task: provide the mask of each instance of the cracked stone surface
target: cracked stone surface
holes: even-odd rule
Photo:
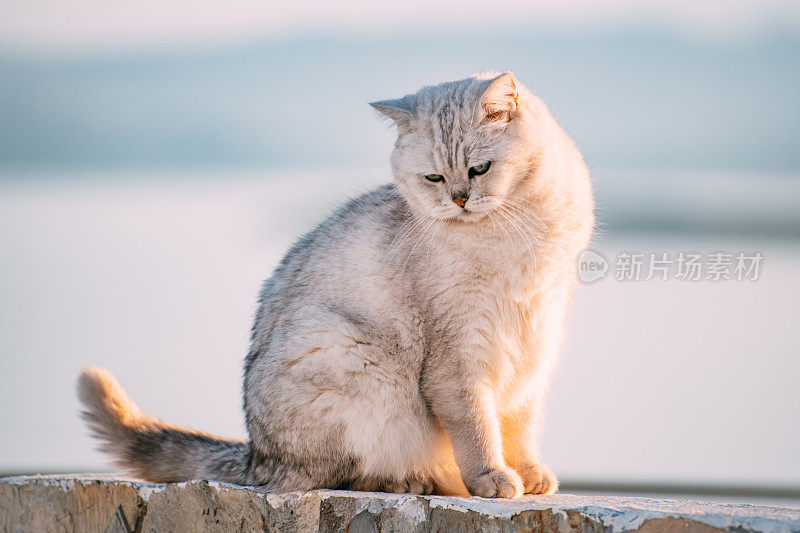
[[[0,532],[96,531],[101,532],[177,531],[290,531],[367,533],[372,532],[505,532],[524,531],[585,532],[604,531],[678,532],[747,531],[800,532],[800,510],[761,506],[716,504],[692,501],[622,497],[558,495],[525,497],[513,500],[406,495],[327,490],[282,494],[265,494],[254,488],[204,481],[164,484],[137,482],[104,475],[77,475],[73,476],[21,476],[0,479]]]

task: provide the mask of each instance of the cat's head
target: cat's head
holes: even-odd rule
[[[478,74],[466,79],[425,87],[416,93],[399,99],[376,102],[370,105],[397,124],[399,135],[391,157],[392,170],[401,192],[416,214],[443,220],[473,222],[479,220],[508,200],[530,162],[531,150],[526,136],[529,129],[526,123],[525,98],[535,98],[520,85],[511,73],[499,74]]]

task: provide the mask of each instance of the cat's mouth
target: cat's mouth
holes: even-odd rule
[[[485,205],[479,204],[477,205],[460,207],[456,209],[446,206],[442,206],[436,209],[430,214],[435,218],[442,221],[457,223],[473,223],[483,220],[487,215],[487,211],[492,210]]]
[[[481,220],[486,217],[486,211],[477,211],[464,208],[458,213],[449,220],[461,222],[477,222]]]

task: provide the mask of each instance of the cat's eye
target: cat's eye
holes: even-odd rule
[[[487,162],[477,165],[470,167],[468,171],[468,174],[470,178],[481,175],[485,174],[489,169],[491,165],[491,161],[487,161]]]
[[[444,176],[439,174],[429,174],[424,176],[425,178],[426,179],[432,182],[440,182],[444,181]]]

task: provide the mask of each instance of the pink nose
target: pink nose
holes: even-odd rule
[[[464,197],[461,197],[457,198],[453,198],[452,201],[457,205],[463,209],[465,205],[468,199],[469,198]]]

